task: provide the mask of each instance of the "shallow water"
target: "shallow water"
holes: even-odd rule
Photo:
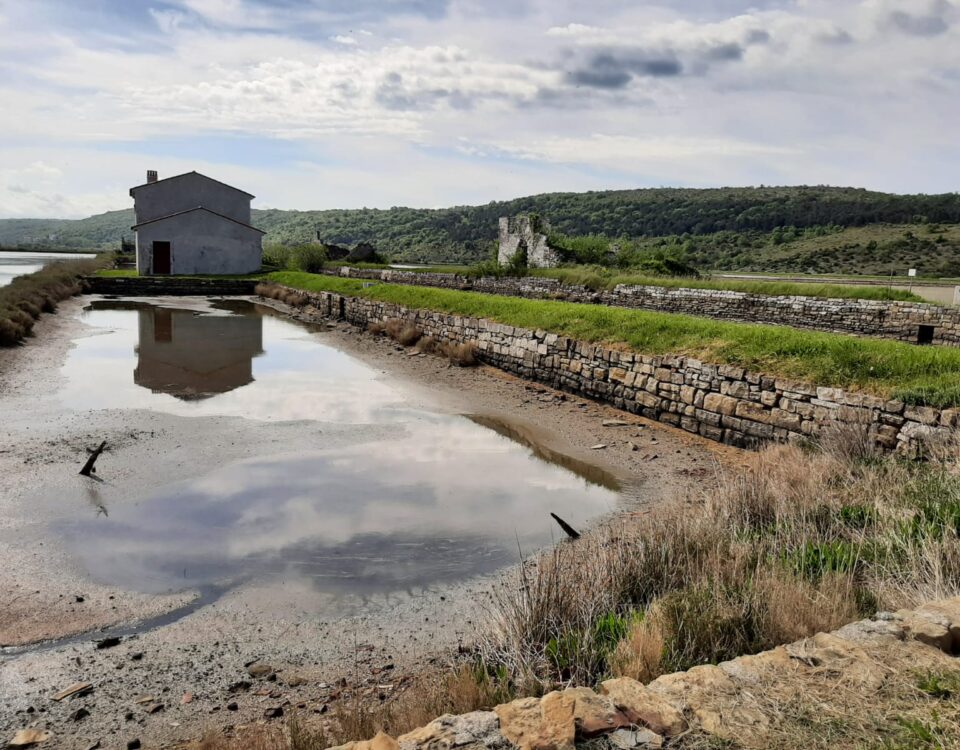
[[[92,254],[56,253],[0,251],[0,287],[10,283],[15,277],[35,272],[51,262],[96,257]]]
[[[328,443],[286,454],[253,457],[112,507],[104,513],[66,523],[60,530],[88,571],[99,581],[149,593],[235,584],[251,580],[305,585],[316,594],[313,609],[320,611],[333,604],[340,613],[371,598],[416,591],[492,572],[563,536],[549,514],[553,511],[577,527],[616,507],[619,498],[612,480],[590,467],[544,451],[505,424],[411,408],[402,392],[376,371],[322,341],[314,332],[251,303],[234,302],[214,307],[202,301],[152,302],[99,300],[83,314],[97,334],[78,339],[62,371],[67,383],[59,394],[65,406],[77,408],[141,408],[188,416],[230,416],[256,420],[308,420],[341,426],[331,434],[350,436],[348,425],[382,426],[382,430],[363,429],[360,438],[328,439]]]

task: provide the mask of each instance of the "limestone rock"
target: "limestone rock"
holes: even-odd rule
[[[685,732],[688,723],[683,718],[682,713],[661,696],[649,690],[641,683],[630,678],[622,677],[604,681],[600,686],[600,692],[610,698],[616,707],[622,711],[633,723],[648,727],[656,733],[670,737]]]
[[[739,693],[736,683],[722,670],[714,665],[701,665],[684,672],[661,676],[648,685],[648,689],[663,696],[677,709],[688,708],[692,711],[704,731],[725,740],[733,741],[742,746],[760,748],[766,746],[766,734],[769,727],[769,720],[750,697]]]
[[[247,671],[250,676],[256,678],[264,678],[275,672],[274,668],[268,664],[258,662],[248,666]]]
[[[786,646],[787,651],[792,657],[800,660],[812,668],[828,674],[842,682],[853,683],[867,690],[875,690],[880,688],[885,678],[885,670],[869,657],[864,650],[853,642],[834,634],[826,633],[819,633],[812,637]]]
[[[512,746],[500,733],[498,715],[491,711],[476,711],[461,715],[444,715],[427,725],[399,737],[398,740],[401,750],[430,750],[455,747],[459,750],[507,750]]]
[[[608,697],[599,695],[589,688],[579,687],[565,689],[563,693],[572,697],[575,701],[574,714],[576,736],[580,738],[591,738],[620,728],[629,727],[633,724],[627,716],[615,706],[612,700]]]
[[[904,627],[892,617],[888,619],[861,620],[844,626],[834,633],[838,636],[855,644],[872,645],[887,644],[904,640],[905,636]]]
[[[552,692],[541,698],[522,698],[507,704],[499,705],[494,709],[500,721],[500,731],[507,740],[522,750],[574,750],[575,727],[574,716],[575,700],[573,696],[557,692]]]
[[[28,747],[47,741],[51,736],[51,732],[33,728],[18,730],[13,738],[9,743],[9,747],[14,748]]]
[[[921,613],[908,610],[901,610],[894,614],[898,622],[902,625],[907,637],[938,649],[947,653],[951,652],[954,639],[950,629],[951,623],[948,617],[931,612]]]
[[[749,683],[757,683],[765,676],[771,672],[777,672],[783,674],[792,673],[798,670],[801,665],[792,658],[783,646],[753,655],[742,656],[729,661],[720,663],[718,667],[727,675],[737,681]]]
[[[620,729],[609,735],[609,742],[622,750],[630,750],[633,748],[660,748],[663,744],[663,740],[661,736],[648,729],[630,730]]]
[[[951,651],[955,653],[960,650],[960,597],[933,602],[923,605],[916,610],[917,615],[926,617],[931,615],[941,618],[950,632],[952,638]]]
[[[356,742],[350,742],[334,748],[330,748],[330,750],[401,750],[398,741],[381,731],[373,739]]]

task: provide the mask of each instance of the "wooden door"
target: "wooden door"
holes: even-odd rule
[[[153,241],[153,273],[166,275],[171,273],[171,245],[169,241]]]

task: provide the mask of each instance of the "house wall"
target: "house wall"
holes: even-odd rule
[[[675,426],[710,439],[744,447],[754,447],[763,443],[814,440],[840,425],[865,431],[879,447],[915,456],[930,442],[948,439],[960,418],[960,410],[907,405],[900,401],[789,380],[732,366],[703,362],[689,357],[625,352],[547,332],[511,326],[484,319],[464,317],[327,292],[309,293],[293,290],[307,297],[309,306],[322,317],[342,318],[359,327],[392,319],[406,320],[440,343],[476,343],[479,360],[525,378],[608,403],[620,409]]]
[[[199,174],[187,174],[176,178],[138,187],[134,191],[136,224],[201,206],[247,224],[251,222],[250,196]]]
[[[551,299],[684,314],[743,322],[770,324],[916,342],[920,324],[933,327],[933,344],[960,346],[960,309],[924,303],[793,296],[778,296],[719,290],[619,285],[612,290],[596,291],[580,285],[568,285],[554,279],[533,276],[520,278],[470,278],[456,274],[422,273],[416,271],[361,269],[343,267],[330,273],[356,278],[368,278],[394,283],[458,289],[537,299]]]
[[[252,273],[260,270],[262,258],[262,235],[254,230],[204,211],[195,211],[155,222],[142,227],[137,232],[137,267],[140,274],[152,274],[152,250],[154,241],[169,241],[171,245],[171,274],[239,274]]]

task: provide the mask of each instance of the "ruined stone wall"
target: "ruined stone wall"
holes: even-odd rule
[[[924,303],[825,298],[802,296],[776,296],[742,292],[701,289],[619,285],[612,290],[596,291],[583,286],[562,284],[559,280],[539,277],[471,279],[457,274],[425,273],[397,270],[367,270],[344,267],[333,273],[356,278],[365,278],[404,284],[458,289],[529,298],[561,300],[693,315],[735,321],[769,324],[917,342],[923,325],[932,328],[930,343],[960,347],[960,309]]]
[[[534,226],[530,216],[522,215],[514,217],[503,217],[499,218],[498,237],[499,242],[498,261],[501,265],[508,265],[516,253],[522,248],[527,250],[527,266],[534,268],[548,268],[558,266],[561,261],[559,254],[549,246],[546,235],[540,231],[539,227]]]
[[[915,453],[925,441],[947,436],[948,429],[957,425],[960,411],[911,406],[897,401],[754,373],[734,366],[712,364],[681,356],[655,356],[624,352],[547,332],[516,327],[481,319],[458,316],[332,293],[308,293],[309,304],[324,317],[342,318],[359,327],[396,318],[407,320],[438,342],[462,344],[475,341],[479,360],[527,379],[608,403],[620,409],[675,426],[710,439],[742,447],[754,447],[764,442],[789,442],[814,439],[837,423],[861,426],[881,448]]]

